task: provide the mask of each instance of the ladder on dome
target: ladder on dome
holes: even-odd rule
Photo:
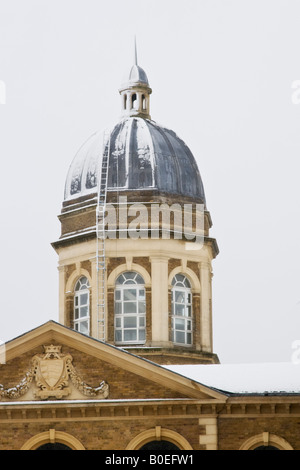
[[[105,215],[106,207],[107,189],[108,169],[110,146],[110,135],[109,131],[104,131],[103,142],[101,170],[98,182],[98,189],[96,215],[97,252],[96,255],[97,283],[97,336],[100,341],[106,341],[106,272],[105,247]]]

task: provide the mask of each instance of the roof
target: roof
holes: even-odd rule
[[[127,85],[129,83],[137,84],[136,83],[146,84],[148,86],[149,84],[147,76],[145,72],[141,67],[136,64],[132,66],[127,80],[126,81]]]
[[[170,370],[202,384],[206,386],[226,393],[235,394],[300,394],[300,364],[290,363],[268,363],[246,364],[223,364],[201,365],[168,365],[164,367]]]
[[[0,371],[10,367],[16,367],[11,361],[25,354],[30,354],[31,350],[36,357],[37,348],[45,347],[45,345],[58,345],[63,348],[63,353],[67,354],[70,348],[74,352],[75,350],[84,357],[89,356],[96,361],[100,361],[104,363],[101,367],[101,380],[107,381],[108,365],[113,368],[117,369],[121,369],[127,373],[122,372],[122,378],[131,373],[143,380],[150,381],[160,387],[165,387],[186,399],[214,400],[217,402],[224,402],[226,399],[226,395],[203,385],[201,383],[197,384],[192,380],[182,375],[167,370],[162,366],[117,347],[108,343],[103,342],[95,338],[85,335],[52,320],[4,344],[3,349],[5,359],[0,367]],[[144,390],[145,394],[145,398],[151,398],[147,385]],[[123,393],[116,398],[126,398]],[[24,378],[27,371],[24,368],[23,374]],[[93,363],[92,368],[94,373],[95,364]],[[89,383],[89,377],[87,376],[87,383]],[[17,388],[17,385],[9,389]],[[5,375],[9,375],[9,370]],[[119,380],[114,377],[113,380]],[[88,371],[84,372],[88,375]]]
[[[203,184],[195,158],[189,148],[174,132],[151,120],[138,117],[126,117],[116,124],[110,132],[109,149],[109,162],[107,191],[155,190],[165,194],[188,197],[198,202],[205,204],[205,197]],[[84,143],[75,156],[68,172],[65,188],[65,201],[97,192],[98,177],[102,159],[104,136],[103,132],[99,131],[95,133]]]
[[[110,130],[95,132],[81,147],[75,156],[70,166],[66,180],[64,200],[68,201],[97,192],[99,180],[102,168],[102,157],[108,150],[108,172],[107,191],[145,191],[150,190],[166,196],[173,195],[192,199],[194,203],[200,203],[205,205],[205,197],[203,185],[197,163],[192,153],[185,143],[171,130],[151,120],[149,112],[149,96],[152,92],[145,72],[137,63],[136,43],[135,46],[135,61],[120,90],[122,97],[122,119]],[[136,193],[137,202],[139,202],[139,193]]]
[[[33,349],[36,351],[37,346],[56,341],[64,346],[66,350],[70,347],[117,367],[133,373],[162,385],[180,392],[191,399],[214,400],[221,402],[226,401],[226,396],[235,395],[300,395],[300,364],[288,363],[233,364],[179,365],[160,365],[110,344],[82,334],[52,320],[6,343],[5,348],[6,360],[9,361]]]

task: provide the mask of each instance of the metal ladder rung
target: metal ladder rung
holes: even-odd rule
[[[98,339],[105,341],[105,321],[106,317],[105,290],[105,275],[106,271],[105,258],[105,214],[107,190],[108,166],[108,161],[110,149],[110,134],[105,131],[103,138],[103,145],[101,169],[98,186],[98,197],[96,215],[97,253],[97,312],[98,334]]]

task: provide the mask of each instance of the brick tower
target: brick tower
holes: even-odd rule
[[[135,61],[128,75],[128,80],[120,87],[122,118],[108,133],[96,132],[82,146],[71,163],[66,180],[64,199],[60,216],[61,236],[53,245],[59,257],[59,286],[60,322],[68,327],[117,346],[158,363],[215,363],[219,361],[213,351],[212,330],[212,261],[218,253],[217,242],[209,236],[211,220],[206,204],[204,190],[196,160],[187,146],[174,132],[159,125],[150,118],[150,96],[152,92],[145,72]],[[103,292],[104,334],[99,338],[99,265],[97,261],[97,211],[99,204],[99,183],[103,175],[105,150],[107,154],[107,174],[105,186],[105,239],[103,243],[105,270],[102,284]]]

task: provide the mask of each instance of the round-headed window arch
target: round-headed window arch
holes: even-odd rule
[[[293,450],[292,446],[283,438],[268,432],[263,432],[263,433],[253,436],[245,441],[240,448],[240,450]]]
[[[74,315],[73,322],[75,330],[88,335],[90,330],[90,285],[88,280],[86,276],[81,276],[77,281],[75,285],[74,294]]]
[[[58,447],[68,448],[68,450],[85,450],[85,449],[81,442],[76,438],[70,434],[53,429],[49,429],[48,431],[38,434],[32,437],[22,446],[21,450],[43,450],[42,447],[51,445],[52,450],[58,450]]]
[[[179,273],[174,276],[172,283],[172,341],[176,344],[188,346],[192,345],[193,318],[192,317],[192,294],[190,280],[183,274]]]
[[[165,447],[169,444],[169,449],[170,451],[172,446],[174,451],[174,446],[181,450],[193,450],[190,444],[183,436],[176,432],[172,430],[158,426],[155,427],[142,432],[133,438],[129,443],[126,448],[126,450],[142,450],[143,447],[148,445],[154,447],[154,446],[159,447],[159,442],[164,443],[160,446],[165,448],[164,450],[169,450]]]
[[[118,276],[115,283],[115,301],[114,305],[115,311],[115,344],[144,344],[146,340],[146,304],[145,283],[143,277],[138,273],[134,271],[126,271]]]

